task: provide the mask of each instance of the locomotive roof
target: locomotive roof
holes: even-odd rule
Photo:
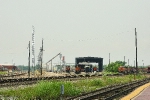
[[[87,62],[82,62],[78,64],[81,65],[93,65]]]

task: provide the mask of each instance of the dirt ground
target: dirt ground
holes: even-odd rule
[[[33,73],[32,74],[31,72],[30,77],[49,77],[58,76],[56,77],[61,76],[66,76],[68,74],[66,73],[61,73],[47,72],[43,72],[41,76],[41,73],[37,72]],[[19,76],[22,77],[27,78],[28,76],[28,74],[24,74],[26,75]]]
[[[30,74],[30,78],[35,77],[52,77],[65,76],[70,76],[71,75],[72,76],[73,75],[74,77],[75,73],[76,72],[65,73],[67,72],[63,72],[55,73],[57,72],[53,73],[55,72],[51,72],[43,71],[41,76],[41,73],[38,71],[34,71],[36,72],[31,72]],[[18,73],[16,74],[13,74],[17,76],[2,77],[4,78],[3,79],[17,78],[29,78],[29,76],[27,72],[23,72],[26,74],[21,75],[18,74],[22,74],[21,72],[16,72]],[[84,72],[80,72],[82,73],[77,75],[86,75],[86,73]],[[99,72],[100,73],[97,72],[97,74],[103,74]],[[91,75],[92,75],[96,73],[91,73]],[[18,76],[17,75],[17,74],[20,75]]]
[[[30,73],[30,78],[33,77],[51,77],[56,76],[54,77],[63,76],[70,75],[67,73],[60,73],[48,72],[44,71],[43,70],[42,75],[40,75],[42,74],[37,71],[33,72]],[[15,76],[3,77],[3,79],[17,78],[29,78],[29,77],[28,73],[25,73],[25,74],[17,76]]]

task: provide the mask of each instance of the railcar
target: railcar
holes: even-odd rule
[[[150,65],[147,69],[147,73],[150,73]]]
[[[118,69],[119,74],[120,73],[127,74],[135,73],[136,71],[136,69],[132,67],[120,66]]]

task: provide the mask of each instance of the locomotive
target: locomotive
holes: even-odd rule
[[[66,66],[66,72],[69,73],[70,73],[70,66]]]
[[[80,74],[82,72],[88,73],[97,71],[97,67],[93,67],[92,64],[86,63],[80,63],[76,65],[75,68],[75,72],[76,74]]]

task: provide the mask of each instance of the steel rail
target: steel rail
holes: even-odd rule
[[[124,95],[125,95],[133,90],[138,87],[144,84],[149,82],[150,79],[149,78],[147,79],[137,81],[129,82],[131,83],[121,84],[115,85],[107,87],[94,91],[93,91],[89,93],[85,93],[75,97],[68,98],[65,100],[92,100],[96,99],[101,100],[112,100],[116,98],[118,98]]]

